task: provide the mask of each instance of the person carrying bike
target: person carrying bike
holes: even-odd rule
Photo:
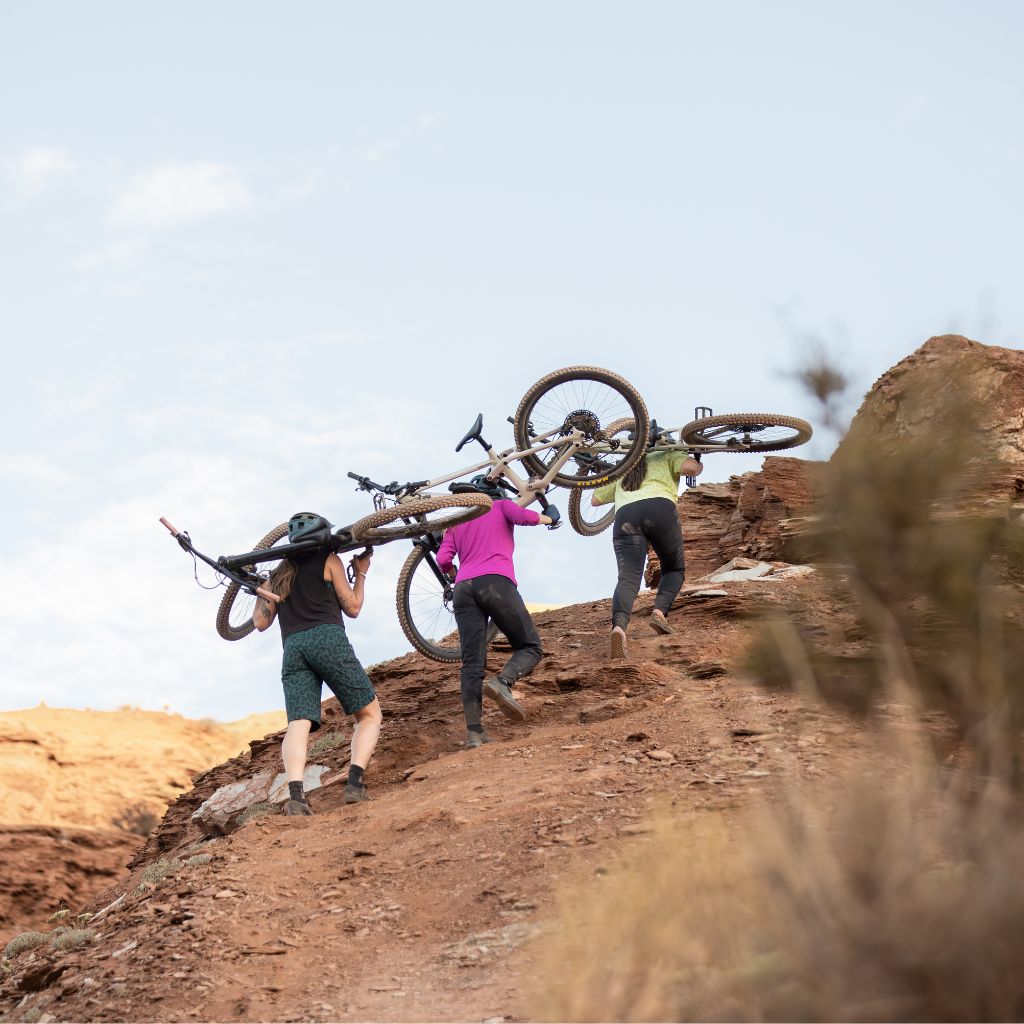
[[[500,710],[513,721],[524,722],[527,714],[511,691],[516,681],[533,670],[543,653],[540,638],[517,587],[513,561],[513,527],[543,525],[553,528],[560,524],[559,511],[549,504],[543,514],[524,508],[506,498],[502,489],[483,474],[472,479],[471,487],[494,498],[491,510],[478,518],[447,530],[436,557],[439,568],[455,581],[453,605],[462,653],[460,688],[467,730],[466,747],[473,748],[491,742],[482,725],[482,703],[484,694],[497,703]],[[513,655],[496,676],[485,681],[488,620],[494,621],[513,647]],[[457,573],[453,562],[457,556],[459,563]]]
[[[354,803],[369,799],[362,777],[378,742],[383,713],[373,687],[348,640],[341,613],[355,619],[363,606],[365,581],[372,552],[368,550],[353,558],[354,582],[351,586],[339,556],[324,549],[292,559],[284,559],[271,575],[267,588],[277,595],[276,603],[259,598],[253,613],[253,623],[262,633],[278,618],[283,644],[282,680],[288,723],[282,746],[282,757],[289,786],[288,815],[312,815],[303,790],[309,732],[320,729],[322,686],[326,683],[346,713],[354,717],[349,773],[343,802]],[[289,542],[330,537],[330,525],[324,517],[310,513],[297,513],[288,522]]]
[[[621,478],[597,488],[590,497],[592,505],[597,506],[614,501],[616,510],[613,531],[613,546],[617,564],[618,578],[612,601],[612,628],[610,638],[610,652],[613,660],[626,657],[626,631],[638,593],[649,544],[653,547],[661,563],[661,576],[651,617],[652,629],[663,634],[675,632],[667,619],[667,613],[683,584],[685,569],[683,537],[677,511],[679,483],[682,476],[698,476],[703,470],[702,464],[684,451],[650,451]],[[652,425],[652,435],[658,429]]]

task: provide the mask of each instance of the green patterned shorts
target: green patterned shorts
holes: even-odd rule
[[[311,732],[320,729],[322,686],[325,682],[347,714],[353,714],[373,701],[375,694],[372,684],[354,653],[343,625],[322,624],[290,635],[285,639],[282,669],[282,680],[288,721],[307,719],[312,723]]]

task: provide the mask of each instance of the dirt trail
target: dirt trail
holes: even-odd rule
[[[781,779],[830,771],[844,760],[877,756],[860,725],[745,685],[733,667],[748,638],[754,608],[807,593],[821,595],[806,625],[844,642],[842,612],[830,606],[815,576],[723,585],[726,595],[702,598],[685,591],[672,614],[678,633],[660,638],[648,629],[650,595],[642,595],[630,633],[630,662],[615,666],[606,662],[607,601],[565,608],[537,616],[547,655],[522,689],[530,720],[518,727],[489,710],[487,725],[495,743],[465,752],[455,670],[409,655],[378,667],[374,675],[387,716],[379,753],[367,777],[374,800],[346,808],[339,785],[312,793],[313,819],[256,819],[229,836],[203,843],[188,815],[219,786],[277,762],[277,741],[253,742],[252,758],[238,758],[199,778],[195,790],[180,797],[127,877],[88,909],[124,899],[90,924],[98,933],[84,949],[60,956],[47,949],[21,954],[0,991],[1,1019],[19,1021],[30,1008],[55,1020],[476,1020],[527,1017],[534,967],[530,939],[554,920],[553,892],[569,877],[599,887],[602,870],[623,844],[644,843],[649,811],[669,803],[678,815],[733,811],[766,800]],[[136,888],[159,857],[183,857],[211,854],[210,863],[180,867],[153,890]],[[324,732],[342,726],[342,715],[329,701]]]

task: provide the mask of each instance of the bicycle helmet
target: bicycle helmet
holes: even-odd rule
[[[295,513],[288,521],[288,534],[289,542],[295,542],[305,540],[316,540],[324,542],[329,538],[331,525],[325,517],[309,512]]]
[[[449,485],[449,490],[453,493],[459,494],[464,493],[483,493],[495,499],[503,498],[507,496],[497,482],[489,480],[486,474],[480,474],[473,477],[467,482],[457,482]]]
[[[493,481],[488,478],[486,474],[480,474],[471,478],[471,482],[476,488],[478,492],[486,494],[495,499],[506,497],[506,494],[497,481]]]

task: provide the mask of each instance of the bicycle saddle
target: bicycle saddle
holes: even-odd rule
[[[455,451],[459,452],[465,445],[471,441],[480,439],[482,430],[482,413],[479,413],[470,429],[456,447]]]

